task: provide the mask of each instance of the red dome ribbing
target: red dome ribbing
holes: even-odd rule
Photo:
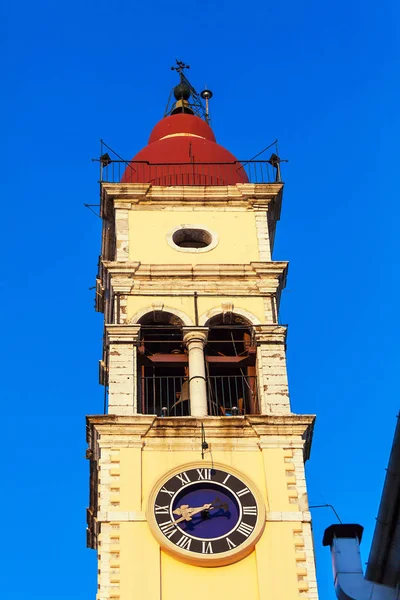
[[[158,185],[231,185],[248,182],[248,178],[240,162],[227,150],[215,142],[215,137],[209,125],[197,116],[181,113],[162,119],[154,128],[149,139],[149,144],[136,155],[126,169],[121,180],[122,183],[140,182]]]

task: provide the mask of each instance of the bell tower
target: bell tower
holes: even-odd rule
[[[184,63],[176,63],[180,81],[174,89],[164,118],[154,126],[147,145],[130,161],[123,161],[105,147],[100,158],[102,242],[96,293],[96,309],[104,313],[104,344],[99,373],[106,392],[105,414],[87,417],[88,457],[90,461],[90,505],[88,509],[87,545],[98,553],[98,600],[216,600],[317,599],[311,519],[308,509],[304,465],[309,456],[314,416],[291,413],[286,372],[286,327],[278,323],[279,300],[286,281],[287,263],[272,260],[275,228],[280,215],[283,187],[278,156],[274,153],[268,161],[240,161],[217,143],[209,122],[209,89],[199,95],[185,76]]]

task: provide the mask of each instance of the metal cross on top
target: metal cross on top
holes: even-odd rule
[[[179,59],[175,59],[176,61],[177,66],[173,66],[172,65],[171,70],[175,70],[180,74],[178,75],[182,75],[184,69],[189,69],[190,67],[191,66],[186,64],[182,61],[177,60]]]

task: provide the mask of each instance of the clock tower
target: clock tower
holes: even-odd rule
[[[280,214],[283,186],[277,153],[265,161],[239,161],[217,142],[209,123],[209,89],[198,95],[184,74],[185,64],[176,63],[180,81],[174,90],[164,118],[154,126],[147,145],[130,161],[123,161],[105,146],[100,157],[102,244],[96,290],[96,309],[104,313],[104,343],[99,375],[106,392],[104,414],[87,417],[88,457],[90,461],[90,505],[87,512],[87,545],[98,553],[98,600],[221,600],[317,599],[317,594],[310,513],[308,509],[304,464],[309,456],[314,416],[291,413],[286,372],[286,327],[278,323],[279,300],[286,281],[287,263],[272,260],[275,229]]]

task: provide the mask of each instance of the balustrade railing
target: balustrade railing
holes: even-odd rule
[[[159,416],[190,416],[190,404],[189,381],[187,377],[181,376],[141,376],[138,381],[138,412],[144,414],[155,414]],[[230,416],[259,413],[259,408],[257,392],[257,382],[255,376],[239,375],[214,375],[207,377],[207,392],[208,414],[214,416]]]
[[[242,182],[259,183],[272,183],[281,181],[280,163],[269,160],[263,160],[233,161],[229,163],[202,163],[198,162],[186,163],[151,163],[147,161],[126,161],[117,159],[101,162],[101,170],[100,181],[106,183],[150,183],[161,186],[208,185],[213,186],[226,185],[232,178]]]

